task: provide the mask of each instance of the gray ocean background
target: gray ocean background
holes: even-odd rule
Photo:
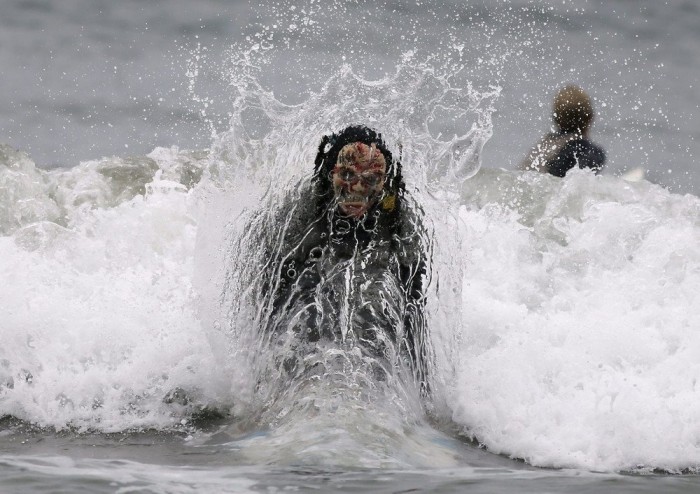
[[[700,32],[697,28],[700,6],[694,0],[638,0],[538,2],[519,1],[443,1],[429,4],[418,2],[347,2],[347,16],[328,15],[328,32],[342,28],[332,23],[358,23],[363,66],[371,79],[391,70],[401,56],[419,42],[423,51],[441,53],[451,33],[468,47],[478,41],[479,51],[465,60],[475,84],[502,86],[494,117],[494,133],[483,154],[483,167],[513,169],[540,135],[549,129],[551,98],[560,84],[578,83],[594,96],[597,116],[592,135],[608,152],[607,175],[643,167],[649,180],[681,193],[697,193],[700,179],[694,165],[700,152],[698,116],[700,101]],[[144,154],[161,145],[197,150],[210,146],[211,129],[192,99],[186,61],[197,45],[207,46],[210,65],[225,57],[229,47],[259,33],[262,25],[286,34],[295,23],[294,2],[189,1],[167,0],[110,2],[99,0],[4,0],[0,17],[0,141],[26,152],[42,167],[75,166],[79,161],[115,155]],[[283,101],[294,101],[295,96],[320,87],[346,54],[342,43],[313,38],[293,49],[299,60],[278,65],[266,82]],[[493,73],[477,60],[503,56],[503,46],[529,35],[532,42]],[[214,100],[208,115],[227,116],[226,84],[211,70],[208,92]],[[511,14],[526,9],[541,11],[519,19]],[[492,30],[491,48],[482,40],[486,30]],[[490,16],[485,24],[476,23],[479,14]],[[401,36],[402,31],[420,36]]]

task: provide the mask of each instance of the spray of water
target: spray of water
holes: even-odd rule
[[[105,158],[62,170],[40,171],[25,154],[0,147],[0,298],[3,302],[0,336],[0,413],[43,426],[108,432],[136,428],[177,429],[205,406],[231,412],[235,428],[267,432],[232,442],[254,461],[289,463],[303,457],[312,462],[372,466],[425,464],[425,452],[437,453],[425,423],[425,407],[436,422],[449,421],[494,452],[526,459],[532,464],[614,470],[646,465],[675,470],[698,464],[696,415],[698,268],[698,200],[692,196],[677,196],[643,181],[634,184],[575,171],[565,179],[480,168],[479,157],[491,135],[493,110],[503,103],[499,81],[538,51],[538,26],[558,21],[550,9],[522,9],[508,18],[508,8],[444,7],[428,15],[457,15],[474,26],[473,44],[465,44],[454,32],[431,33],[408,21],[401,32],[406,44],[384,42],[397,31],[372,29],[375,21],[339,23],[357,12],[355,2],[326,8],[313,1],[305,7],[275,8],[244,47],[234,47],[221,65],[201,56],[188,65],[193,95],[212,135],[211,148],[200,153],[158,148],[148,156]],[[294,327],[293,310],[271,311],[261,289],[271,261],[262,245],[282,248],[312,185],[313,161],[322,137],[352,124],[365,124],[381,132],[392,153],[403,165],[407,202],[423,227],[418,242],[430,265],[423,315],[430,358],[428,396],[423,396],[391,340],[378,356],[365,351],[352,337],[353,295],[364,280],[349,262],[321,284],[337,288],[348,304],[328,313],[323,328],[333,335],[312,348],[293,331],[266,332],[266,328]],[[340,23],[344,34],[326,46],[328,57],[285,57]],[[302,58],[301,83],[281,91],[268,84],[276,68],[289,68]],[[226,88],[228,101],[197,93],[207,70]],[[391,278],[382,278],[375,292],[390,300],[402,300]],[[370,53],[368,42],[392,47],[385,60]],[[442,38],[446,50],[428,55],[422,46],[436,47]],[[404,306],[387,304],[388,320]],[[330,300],[319,294],[312,302],[321,307]],[[181,390],[188,399],[174,399],[173,390]],[[320,12],[338,22],[321,23]],[[349,47],[350,34],[361,41]]]
[[[387,263],[388,246],[380,244],[366,252],[353,251],[347,259],[332,261],[319,246],[318,261],[327,263],[322,279],[312,286],[296,286],[280,299],[269,292],[285,291],[278,285],[286,273],[306,270],[289,262],[295,248],[313,236],[314,225],[332,220],[334,207],[317,210],[313,174],[314,160],[322,138],[349,125],[364,124],[380,132],[396,160],[402,163],[406,189],[405,206],[417,235],[415,240],[404,239],[404,250],[427,259],[425,303],[417,315],[427,335],[416,353],[428,355],[430,404],[443,402],[444,382],[454,379],[455,355],[449,355],[456,337],[454,311],[459,311],[460,264],[449,257],[458,236],[434,236],[434,217],[457,217],[459,184],[478,171],[480,152],[491,134],[491,112],[500,90],[488,87],[484,92],[456,84],[452,74],[406,58],[393,73],[378,80],[364,80],[348,64],[300,104],[287,105],[263,88],[249,59],[235,61],[230,84],[236,96],[229,128],[214,138],[206,181],[202,185],[207,210],[228,210],[227,219],[200,224],[202,266],[203,319],[211,329],[211,338],[227,347],[220,360],[237,382],[240,414],[261,414],[260,424],[303,423],[306,416],[337,416],[338,407],[364,411],[353,420],[364,420],[378,409],[384,412],[374,415],[395,424],[424,420],[418,387],[409,385],[410,366],[402,365],[400,352],[406,296],[398,280],[372,265]],[[464,131],[447,141],[431,133],[430,126],[439,108],[460,117]],[[372,344],[359,335],[368,333],[359,326],[373,326]]]

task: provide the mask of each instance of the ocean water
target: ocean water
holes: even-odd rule
[[[696,492],[700,457],[699,391],[700,209],[694,165],[697,150],[698,8],[693,2],[366,2],[280,2],[264,4],[229,2],[74,2],[9,1],[0,18],[0,63],[5,71],[0,104],[0,454],[0,490],[10,492],[257,492],[283,490],[343,492],[462,492]],[[435,358],[429,399],[408,386],[362,386],[354,375],[337,373],[301,382],[264,382],[283,391],[262,400],[254,362],[262,357],[250,343],[256,328],[231,323],[231,254],[251,214],[278,201],[309,176],[320,136],[358,121],[378,128],[401,157],[409,193],[421,203],[433,233],[433,274],[426,309]],[[592,136],[607,149],[610,162],[602,176],[576,170],[563,179],[513,170],[530,145],[548,128],[549,99],[559,85],[572,80],[589,88],[599,111]],[[640,168],[648,179],[629,181],[620,175]]]

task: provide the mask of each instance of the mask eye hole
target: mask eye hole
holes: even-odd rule
[[[364,175],[362,176],[362,180],[365,185],[373,187],[378,185],[381,183],[382,179],[381,175],[375,174],[371,174],[369,175]]]
[[[354,181],[356,177],[356,175],[353,171],[348,169],[345,169],[340,171],[339,176],[341,180],[348,182]]]

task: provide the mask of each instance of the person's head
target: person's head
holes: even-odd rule
[[[585,91],[579,87],[574,85],[568,85],[558,91],[554,99],[552,113],[554,121],[559,130],[564,133],[578,133],[586,136],[590,129],[594,115],[591,99]]]
[[[392,211],[396,208],[399,192],[404,188],[400,172],[400,163],[394,161],[391,153],[386,147],[380,134],[364,126],[350,126],[338,133],[323,138],[315,161],[315,179],[319,185],[320,193],[327,201],[333,201],[337,204],[339,212],[343,215],[359,219],[378,204],[385,210]]]
[[[368,145],[358,141],[345,145],[340,151],[334,168],[331,173],[331,182],[339,210],[345,215],[356,218],[360,218],[381,199],[386,178],[386,161],[382,152],[377,148],[376,143]]]

